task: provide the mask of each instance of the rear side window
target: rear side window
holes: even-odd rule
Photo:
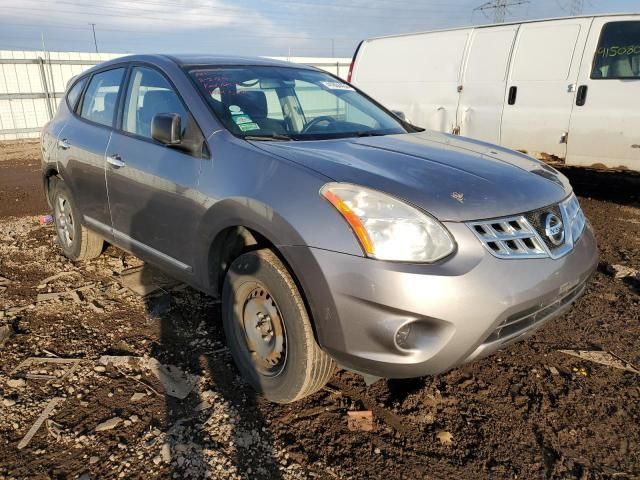
[[[94,122],[112,127],[117,104],[118,94],[120,90],[123,76],[125,68],[118,68],[93,75],[85,93],[82,104],[81,117]]]
[[[153,117],[160,113],[175,113],[180,114],[183,131],[187,123],[187,113],[180,99],[164,76],[152,68],[137,67],[132,70],[127,96],[125,103],[122,127],[125,131],[151,139],[151,125]]]
[[[596,52],[591,74],[591,79],[627,79],[640,78],[640,21],[626,21],[624,22],[612,22],[604,25]]]
[[[83,90],[87,80],[86,78],[82,78],[73,85],[67,94],[67,100],[69,108],[73,111],[75,111],[77,103]]]

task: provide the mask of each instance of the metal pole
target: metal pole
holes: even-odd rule
[[[44,64],[44,60],[42,57],[38,57],[39,63],[41,80],[43,85],[44,93],[46,97],[46,103],[49,117],[50,121],[53,117],[53,112],[51,103],[50,99],[50,95],[47,83],[46,74]]]
[[[98,48],[96,36],[95,29],[95,23],[89,23],[90,26],[91,24],[92,29],[94,42],[95,50],[96,53],[99,53]]]

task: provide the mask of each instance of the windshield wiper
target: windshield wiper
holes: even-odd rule
[[[246,135],[242,137],[246,140],[263,141],[289,141],[294,140],[290,136],[282,134],[272,134],[270,135]]]
[[[388,133],[371,131],[357,131],[359,132],[354,132],[354,136],[359,137],[379,136],[383,136],[388,135]]]

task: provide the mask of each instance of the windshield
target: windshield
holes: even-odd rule
[[[291,140],[310,140],[405,133],[407,132],[398,119],[386,112],[347,84],[325,73],[318,71],[285,67],[257,66],[234,66],[198,68],[189,72],[203,92],[218,117],[232,133],[248,139]]]

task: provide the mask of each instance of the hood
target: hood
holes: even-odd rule
[[[505,216],[525,212],[559,202],[572,191],[567,179],[554,169],[526,155],[490,144],[450,135],[430,131],[421,133],[315,141],[285,142],[252,142],[255,146],[268,152],[312,169],[337,182],[347,182],[361,185],[388,193],[423,209],[442,221],[465,221]]]

